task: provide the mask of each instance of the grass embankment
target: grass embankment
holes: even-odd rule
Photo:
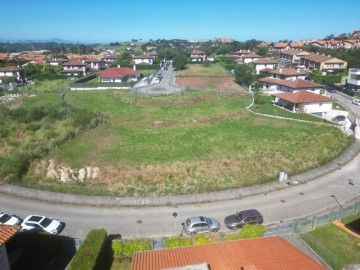
[[[86,166],[96,166],[100,168],[99,179],[80,183],[61,184],[44,178],[45,172],[35,174],[35,178],[28,176],[23,185],[57,191],[91,194],[134,195],[146,195],[151,196],[214,191],[266,183],[277,179],[279,171],[286,171],[290,176],[324,164],[340,154],[349,143],[349,139],[337,129],[319,124],[300,123],[252,115],[244,109],[249,97],[232,94],[218,94],[198,91],[174,96],[149,97],[135,95],[125,92],[117,92],[105,91],[101,92],[81,91],[68,93],[65,99],[71,106],[90,110],[96,113],[108,113],[110,116],[107,122],[92,130],[88,130],[50,153],[45,160],[54,159],[56,163],[66,165],[77,170]],[[23,100],[23,106],[27,107],[53,100],[55,94],[44,94]]]
[[[360,248],[358,245],[360,242],[360,238],[355,237],[336,226],[332,224],[322,226],[301,236],[314,251],[327,262],[327,264],[336,270],[343,269],[344,264],[359,263],[360,253]],[[341,220],[345,224],[360,218],[360,212],[357,215]]]

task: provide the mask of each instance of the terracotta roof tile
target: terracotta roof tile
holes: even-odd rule
[[[255,60],[250,63],[252,64],[277,64],[277,61],[272,59],[264,58],[256,60]]]
[[[7,242],[8,240],[20,230],[20,226],[14,226],[4,225],[0,225],[0,246]]]
[[[242,55],[242,58],[262,58],[262,56],[256,54],[250,53],[248,54]]]
[[[262,78],[258,80],[258,81],[266,83],[282,85],[283,86],[294,89],[304,89],[315,88],[319,88],[322,86],[320,85],[309,81],[303,80],[298,78],[294,80],[285,80],[274,78]]]
[[[290,43],[283,42],[282,43],[278,43],[274,44],[274,47],[277,48],[284,48],[288,46],[289,44]]]
[[[310,103],[327,102],[334,101],[334,99],[324,96],[320,95],[307,91],[298,91],[300,92],[288,93],[284,93],[272,94],[272,96],[275,96],[292,103]]]
[[[24,68],[20,68],[15,66],[8,66],[0,68],[0,71],[5,72],[9,72],[22,71],[23,69]]]
[[[140,74],[140,72],[127,67],[123,68],[119,68],[113,67],[100,72],[100,78],[106,78],[123,77],[127,75],[136,75]]]
[[[211,270],[240,270],[242,266],[244,269],[269,270],[286,270],[301,269],[322,270],[326,269],[283,239],[279,237],[271,237],[267,238],[262,238],[241,240],[186,247],[140,252],[133,255],[131,266],[131,270],[156,270],[204,263],[208,264]]]
[[[74,60],[70,61],[66,63],[63,64],[63,66],[86,66],[86,64],[78,60]]]
[[[268,73],[275,74],[288,76],[297,75],[307,75],[307,73],[303,71],[297,71],[296,69],[290,68],[283,68],[281,69],[268,71],[270,72]]]
[[[262,42],[255,47],[269,47],[270,45],[270,43],[266,42]]]

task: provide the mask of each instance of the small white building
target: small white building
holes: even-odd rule
[[[194,62],[201,62],[206,60],[207,58],[206,53],[204,51],[198,50],[193,50],[191,53],[191,61]]]
[[[256,74],[259,74],[260,72],[260,70],[267,69],[275,69],[277,64],[277,61],[272,59],[264,58],[260,58],[262,59],[255,60],[249,63],[254,67],[255,71],[256,69]]]
[[[274,98],[274,104],[281,107],[285,108],[293,112],[302,112],[310,114],[314,114],[321,117],[332,110],[332,105],[335,100],[329,97],[317,94],[307,91],[299,91],[291,93],[283,93],[271,94]]]
[[[129,68],[125,67],[126,68],[120,68],[112,67],[114,68],[109,68],[105,70],[101,71],[99,76],[101,82],[121,82],[134,81],[138,81],[140,77],[140,72],[134,69]]]
[[[262,56],[255,54],[249,53],[251,54],[246,54],[241,56],[243,64],[244,63],[246,63],[246,64],[259,59],[263,57]]]
[[[347,83],[347,88],[351,89],[358,90],[360,89],[360,68],[350,68],[348,72]]]
[[[153,64],[154,60],[155,57],[153,55],[147,54],[141,54],[143,55],[132,56],[133,62],[136,64],[151,64],[149,65]]]

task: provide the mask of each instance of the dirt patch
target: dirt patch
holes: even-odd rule
[[[241,93],[245,93],[247,91],[235,82],[233,77],[183,77],[181,78],[176,78],[176,84],[180,86],[185,86],[192,89],[199,90],[213,90],[227,92]]]

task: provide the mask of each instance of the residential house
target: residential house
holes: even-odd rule
[[[102,58],[99,58],[95,59],[87,59],[85,62],[88,64],[90,64],[90,69],[94,71],[96,71],[101,70],[106,68],[106,63]]]
[[[135,64],[151,64],[149,65],[153,64],[154,60],[155,57],[152,55],[146,53],[146,54],[139,55],[135,56],[132,56],[133,62]]]
[[[207,57],[205,52],[200,50],[193,50],[191,53],[191,61],[194,62],[201,62],[207,60]]]
[[[140,72],[134,69],[128,68],[127,67],[123,68],[117,67],[118,68],[114,67],[113,68],[109,68],[105,70],[101,71],[99,76],[101,82],[123,82],[134,81],[138,81],[140,77]]]
[[[24,69],[19,67],[13,66],[8,66],[0,68],[0,80],[2,76],[3,77],[11,77],[15,78],[18,82],[25,82],[25,73]]]
[[[10,265],[5,244],[20,230],[20,226],[19,226],[0,225],[0,269],[3,270],[10,270]]]
[[[275,69],[277,64],[277,61],[272,59],[265,58],[261,58],[257,60],[255,60],[249,63],[255,68],[256,74],[259,74],[261,70],[265,69]]]
[[[351,33],[351,38],[354,39],[360,39],[360,30],[355,30],[357,31],[353,31],[352,35]]]
[[[254,53],[249,50],[240,50],[235,52],[234,51],[233,55],[239,57],[240,57],[247,54],[251,54]]]
[[[332,105],[335,100],[329,97],[321,95],[307,91],[299,91],[297,92],[275,93],[271,95],[274,97],[274,104],[288,109],[293,112],[302,112],[310,114],[314,114],[320,117],[322,117],[332,110]]]
[[[52,59],[47,61],[50,65],[55,66],[57,66],[62,65],[70,60],[63,58],[55,58],[57,57],[53,58]]]
[[[281,68],[281,69],[274,70],[276,69],[268,69],[260,70],[260,73],[268,75],[267,76],[267,78],[272,78],[284,80],[293,80],[300,79],[305,80],[306,75],[307,77],[307,72],[298,70],[291,68]]]
[[[280,52],[280,58],[286,62],[289,63],[296,64],[300,63],[300,58],[303,56],[309,55],[310,53],[305,51],[294,49],[291,49],[287,50]]]
[[[241,56],[242,62],[245,63],[246,63],[246,64],[259,59],[263,57],[261,56],[256,54],[250,53],[251,54],[246,54]]]
[[[290,49],[290,47],[289,43],[285,42],[279,42],[281,43],[277,43],[273,45],[272,50],[278,52],[280,52]]]
[[[150,52],[148,53],[149,55],[154,57],[155,58],[159,57],[158,56],[158,53],[155,51]]]
[[[119,58],[121,56],[114,54],[110,55],[104,55],[102,56],[102,60],[105,61],[105,65],[106,67],[110,66],[110,65],[115,63]]]
[[[305,43],[303,42],[293,42],[289,44],[290,49],[299,49],[305,45]]]
[[[270,47],[270,43],[266,42],[262,42],[255,47],[259,48],[261,47],[265,47],[269,48]]]
[[[259,238],[221,242],[202,245],[187,246],[183,247],[139,252],[133,255],[130,270],[176,270],[188,270],[193,269],[210,270],[272,270],[276,269],[287,270],[302,269],[321,270],[325,270],[326,268],[304,253],[293,246],[281,237],[270,237],[266,238]]]
[[[347,68],[347,62],[329,55],[327,56],[323,54],[318,54],[311,53],[311,54],[304,56],[303,55],[300,59],[300,65],[306,66],[305,67],[309,70],[317,70],[322,71],[323,75],[332,74],[336,74],[340,73],[345,69]]]
[[[356,49],[360,48],[360,39],[356,39],[352,40],[344,40],[343,43],[343,48],[348,49]]]
[[[298,79],[292,80],[287,80],[275,78],[262,78],[257,81],[264,83],[263,84],[263,91],[268,94],[280,93],[287,92],[308,91],[319,94],[322,86],[318,84],[305,80],[297,78]]]
[[[360,90],[360,69],[358,68],[350,68],[348,71],[347,84],[347,88],[350,89],[357,91]]]
[[[81,61],[77,60],[71,60],[73,61],[69,61],[63,64],[63,69],[62,73],[63,73],[69,76],[76,76],[87,75],[88,70],[87,65],[87,64]]]

